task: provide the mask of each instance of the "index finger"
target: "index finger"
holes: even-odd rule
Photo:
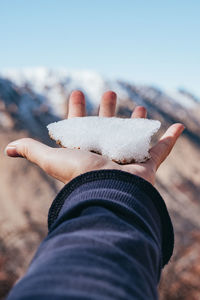
[[[82,117],[86,115],[85,100],[84,94],[80,91],[78,90],[76,90],[72,92],[70,96],[69,103],[68,118],[77,117]]]

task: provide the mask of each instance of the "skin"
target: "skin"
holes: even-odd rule
[[[31,138],[25,138],[17,140],[8,144],[5,150],[5,154],[11,157],[21,157],[25,158],[31,162],[36,164],[41,168],[49,175],[57,179],[66,184],[75,177],[83,173],[94,170],[107,169],[116,169],[128,172],[134,174],[143,178],[154,185],[156,172],[160,165],[167,157],[184,129],[182,124],[177,123],[170,126],[155,146],[150,149],[151,159],[150,159],[144,163],[137,163],[124,165],[120,165],[100,155],[82,150],[73,150],[61,148],[60,149],[50,147]],[[84,94],[80,91],[77,90],[72,92],[69,102],[68,114],[68,118],[78,117],[82,117],[86,116],[85,99]],[[116,94],[112,91],[108,91],[102,95],[99,111],[99,116],[104,117],[111,117],[115,116],[116,104]],[[142,106],[136,106],[133,112],[131,118],[146,118],[147,113],[145,108]]]

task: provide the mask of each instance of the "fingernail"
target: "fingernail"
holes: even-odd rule
[[[18,139],[17,141],[14,141],[8,144],[7,147],[14,147],[19,143]]]
[[[22,157],[22,156],[18,154],[16,147],[16,145],[15,147],[13,143],[11,146],[11,144],[9,145],[5,148],[4,153],[6,156],[15,157]]]

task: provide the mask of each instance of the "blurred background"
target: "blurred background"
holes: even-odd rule
[[[47,232],[47,216],[49,206],[62,185],[48,176],[36,166],[29,163],[23,159],[12,159],[4,156],[3,151],[8,142],[23,137],[30,136],[55,146],[48,137],[46,126],[50,122],[61,119],[66,116],[68,99],[72,90],[80,88],[86,95],[88,115],[96,114],[102,92],[112,89],[118,94],[117,115],[123,117],[129,117],[133,108],[137,105],[144,105],[148,110],[148,117],[158,119],[162,122],[161,134],[172,122],[183,122],[186,128],[170,156],[159,170],[156,186],[165,200],[172,218],[175,230],[175,249],[173,257],[163,273],[159,289],[161,300],[190,299],[200,299],[200,202],[199,198],[200,190],[200,122],[199,118],[200,108],[200,17],[200,2],[193,0],[189,1],[179,0],[172,1],[96,0],[45,0],[41,1],[9,0],[1,0],[0,5],[0,188],[0,299],[4,299],[14,283],[23,275],[37,247]]]

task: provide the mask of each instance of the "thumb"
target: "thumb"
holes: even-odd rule
[[[29,138],[24,138],[12,142],[8,144],[4,151],[7,156],[14,157],[22,157],[36,164],[42,168],[43,169],[45,169],[46,162],[49,155],[53,148],[50,147],[33,139]]]

